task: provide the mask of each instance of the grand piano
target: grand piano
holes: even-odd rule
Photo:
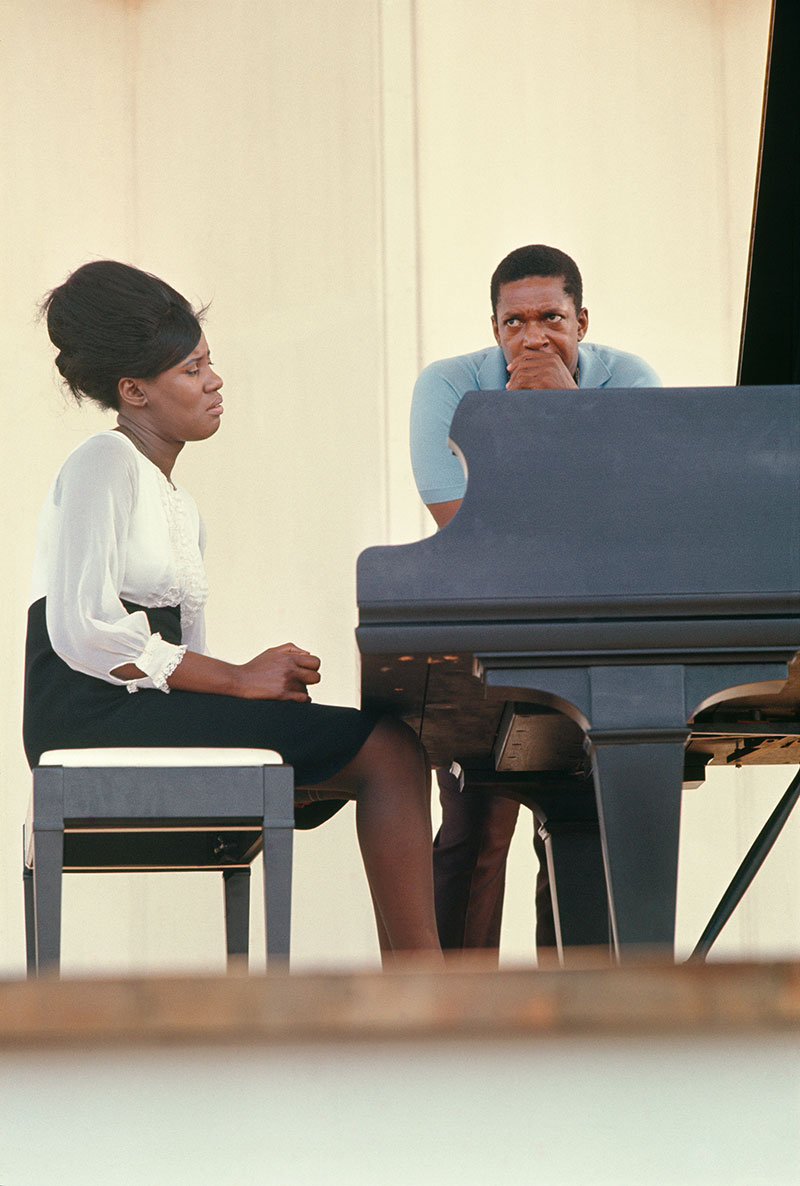
[[[800,91],[795,64],[800,38],[800,9],[790,0],[776,0],[773,13],[750,261],[737,388],[470,392],[458,407],[450,440],[468,470],[464,504],[446,529],[415,544],[367,549],[358,560],[358,593],[363,705],[401,715],[417,729],[435,765],[455,763],[465,783],[515,797],[533,810],[545,834],[559,946],[609,942],[619,958],[645,947],[673,950],[681,787],[700,784],[707,763],[800,763],[800,335],[797,328],[800,270]]]

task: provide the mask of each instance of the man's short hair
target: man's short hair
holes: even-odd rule
[[[505,284],[521,280],[533,276],[562,278],[566,294],[572,298],[577,312],[582,308],[582,277],[576,264],[567,254],[555,248],[544,245],[528,245],[514,250],[501,261],[492,276],[490,289],[493,314],[496,316],[500,287]]]

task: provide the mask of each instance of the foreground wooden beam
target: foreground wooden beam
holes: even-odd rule
[[[321,1041],[543,1037],[614,1034],[800,1032],[800,963],[675,965],[651,960],[614,969],[590,960],[583,969],[566,971],[490,971],[480,959],[466,958],[451,961],[443,972],[414,960],[393,973],[279,974],[251,976],[10,981],[0,983],[0,1048],[35,1045],[90,1046],[125,1043],[273,1043]]]

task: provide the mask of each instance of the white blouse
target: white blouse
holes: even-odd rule
[[[204,607],[208,593],[202,554],[205,541],[204,529],[194,498],[175,485],[120,432],[111,430],[93,435],[69,454],[47,495],[39,520],[33,573],[32,602],[45,596],[47,628],[53,650],[73,669],[129,689],[156,688],[169,692],[167,680],[187,650],[205,652]],[[121,603],[122,599],[150,608],[181,605],[182,646],[174,645],[151,632],[145,612],[128,613]],[[126,663],[133,663],[147,676],[133,681],[119,680],[110,671]]]

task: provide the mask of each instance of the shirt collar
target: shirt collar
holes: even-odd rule
[[[610,369],[590,344],[579,343],[578,348],[579,376],[579,388],[598,388],[604,386],[612,376]]]
[[[508,378],[505,360],[502,350],[498,345],[488,349],[477,371],[478,390],[501,390],[505,388]]]

